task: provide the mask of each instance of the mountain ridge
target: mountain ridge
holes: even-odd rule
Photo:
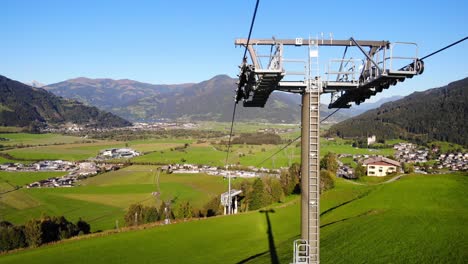
[[[0,75],[0,94],[3,94],[0,98],[0,126],[14,126],[27,127],[33,125],[42,125],[63,124],[69,122],[94,127],[119,127],[132,125],[131,123],[124,119],[108,112],[104,112],[95,107],[86,106],[79,102],[74,100],[61,98],[42,88],[35,88]]]
[[[105,78],[101,79],[92,79],[81,77],[46,86],[45,89],[63,97],[75,99],[111,112],[132,121],[147,122],[163,120],[199,121],[203,120],[230,121],[232,116],[232,107],[236,80],[222,73],[200,83],[191,83],[167,85],[150,84],[124,79],[129,86],[122,85],[122,81]],[[300,119],[300,97],[275,91],[272,95],[265,108],[251,108],[237,107],[236,120],[245,121],[254,121],[288,123],[298,123]],[[326,121],[335,122],[349,118],[349,114],[337,113]],[[114,99],[112,103],[108,103],[109,98],[122,97],[128,93],[127,89],[134,91],[132,96],[121,99]],[[323,117],[333,112],[324,106],[320,106]],[[102,97],[102,91],[104,86],[112,95]],[[131,83],[136,86],[131,87]]]

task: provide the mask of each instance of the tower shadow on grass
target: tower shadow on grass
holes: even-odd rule
[[[269,214],[276,212],[272,209],[267,209],[269,210],[260,210],[259,212],[265,214],[268,227],[267,231],[269,247],[269,250],[249,257],[237,263],[238,264],[246,263],[256,258],[260,257],[269,253],[270,254],[271,264],[280,264],[276,250],[272,229],[271,223],[270,221]]]
[[[275,246],[274,239],[273,235],[272,228],[269,216],[269,213],[273,213],[276,212],[272,209],[268,209],[270,210],[260,210],[260,213],[264,213],[266,217],[268,227],[267,231],[268,235],[269,248],[271,259],[271,263],[274,264],[279,264],[279,261]]]

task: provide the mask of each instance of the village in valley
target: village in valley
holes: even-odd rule
[[[405,172],[403,166],[412,165],[415,172],[426,174],[444,171],[468,171],[468,153],[457,152],[443,153],[436,147],[431,149],[418,146],[413,143],[401,142],[393,145],[394,155],[387,157],[381,155],[363,154],[354,154],[338,153],[337,158],[339,166],[336,173],[338,177],[349,179],[356,179],[355,168],[349,164],[344,164],[341,159],[351,158],[356,164],[360,164],[365,167],[366,175],[378,177]],[[7,171],[56,171],[69,172],[65,176],[46,179],[30,183],[25,187],[29,188],[58,187],[74,187],[78,181],[94,176],[100,173],[117,170],[130,165],[128,161],[143,154],[130,148],[108,148],[100,151],[96,157],[83,161],[50,160],[38,161],[30,164],[14,163],[8,163],[0,164],[0,170]],[[225,168],[201,164],[176,163],[160,166],[161,171],[171,174],[204,174],[226,178],[250,178],[270,176],[278,178],[282,170],[288,170],[287,166],[273,169],[251,166],[245,166],[239,167],[231,164]],[[261,133],[268,132],[278,134],[293,131],[286,129],[266,129]],[[376,137],[372,136],[367,139],[367,146],[372,152],[372,146],[376,141]],[[191,128],[198,125],[190,123],[185,129]],[[333,141],[333,138],[327,139]]]
[[[30,183],[25,187],[29,188],[56,187],[73,187],[77,181],[91,177],[101,173],[118,170],[125,165],[122,163],[118,163],[119,160],[132,158],[140,155],[140,153],[132,149],[126,148],[113,148],[100,151],[96,158],[90,159],[86,161],[79,161],[75,162],[62,160],[47,160],[35,162],[30,164],[14,163],[8,163],[0,164],[0,170],[12,172],[68,172],[67,175],[59,177],[54,177]],[[106,163],[105,160],[113,160],[118,162]]]

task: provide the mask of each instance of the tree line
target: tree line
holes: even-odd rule
[[[0,222],[0,251],[6,251],[19,248],[32,247],[36,247],[40,245],[65,239],[76,236],[90,233],[90,225],[86,222],[80,219],[75,223],[69,221],[63,216],[56,217],[44,216],[43,217],[29,220],[25,225],[15,225],[7,221]]]
[[[267,177],[258,177],[253,180],[247,179],[234,183],[233,189],[243,190],[239,197],[239,211],[243,212],[255,210],[265,207],[274,203],[281,203],[285,201],[285,197],[289,195],[301,193],[301,168],[300,164],[294,163],[286,170],[282,170],[279,177],[265,176]],[[139,204],[134,204],[129,207],[124,217],[126,226],[135,226],[164,220],[167,218],[173,220],[185,220],[193,218],[199,218],[210,217],[224,214],[224,209],[221,204],[220,195],[212,197],[206,204],[200,208],[195,208],[190,201],[180,201],[175,204],[168,205],[167,203],[162,202],[159,208],[152,206],[146,206]],[[338,166],[335,154],[329,153],[321,160],[320,183],[320,191],[322,192],[334,188],[335,177]]]

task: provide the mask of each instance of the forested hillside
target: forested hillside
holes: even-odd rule
[[[444,87],[431,89],[421,92],[416,92],[402,99],[393,102],[387,103],[376,109],[372,110],[353,118],[344,121],[331,127],[329,131],[329,135],[337,135],[341,137],[362,137],[367,135],[374,134],[378,137],[389,138],[413,138],[425,141],[435,140],[448,141],[468,146],[468,78],[453,82]]]
[[[74,100],[66,99],[56,96],[46,90],[39,88],[35,88],[16,81],[12,80],[0,75],[0,126],[14,126],[27,127],[35,124],[35,125],[72,123],[95,127],[119,127],[131,125],[131,123],[122,118],[108,112],[101,111],[95,107],[90,107]]]

